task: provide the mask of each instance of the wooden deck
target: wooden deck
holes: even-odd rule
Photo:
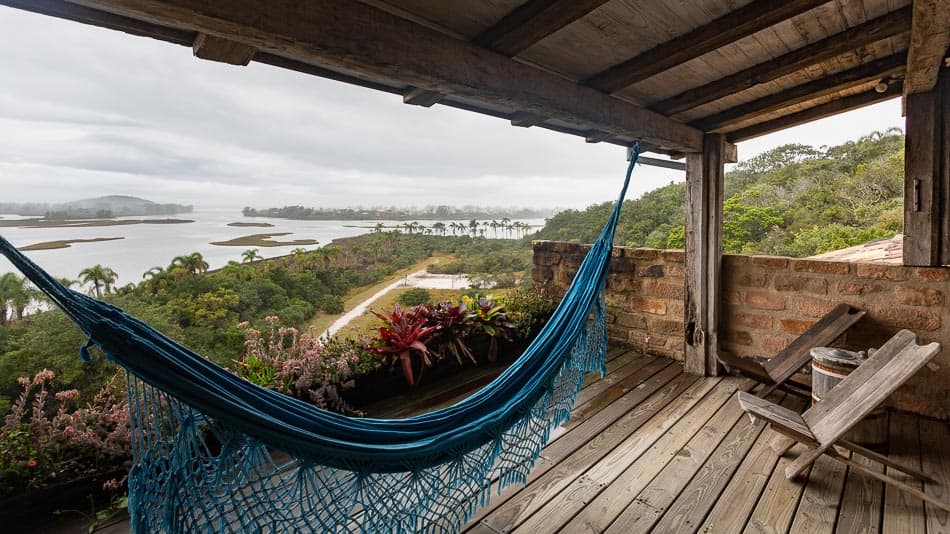
[[[466,532],[490,534],[504,532],[706,532],[718,534],[733,532],[950,532],[950,517],[915,498],[902,494],[827,458],[820,459],[802,480],[786,480],[783,471],[790,458],[779,458],[768,445],[773,433],[742,415],[734,392],[751,389],[754,383],[737,377],[704,378],[683,374],[681,363],[619,351],[611,353],[605,380],[592,376],[581,391],[570,423],[546,448],[527,485],[508,488],[470,521]],[[950,501],[950,424],[901,413],[891,413],[889,456],[934,476],[938,483],[919,486],[928,492]],[[463,386],[458,383],[439,393],[431,408],[454,401],[445,391],[462,394]],[[800,399],[775,397],[795,410],[805,407]],[[796,447],[788,454],[792,459],[800,449]]]

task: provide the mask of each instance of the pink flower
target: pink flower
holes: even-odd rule
[[[79,396],[79,391],[75,389],[70,389],[72,390],[67,390],[56,393],[56,399],[61,402],[74,399]]]
[[[27,464],[29,468],[33,468],[37,467],[38,463],[35,459],[30,459]]]

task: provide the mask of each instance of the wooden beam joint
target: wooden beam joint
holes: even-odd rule
[[[430,107],[440,101],[445,95],[439,92],[413,87],[412,87],[403,94],[403,101],[407,104],[425,107]]]
[[[195,56],[199,58],[240,66],[247,66],[256,52],[255,48],[239,42],[199,32],[192,44],[192,49]]]

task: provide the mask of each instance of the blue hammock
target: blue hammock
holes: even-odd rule
[[[132,436],[133,464],[129,477],[129,506],[133,532],[457,532],[479,506],[487,505],[493,481],[499,491],[510,484],[524,483],[552,430],[567,420],[585,373],[605,370],[606,338],[603,293],[615,227],[639,150],[633,153],[616,206],[554,314],[523,354],[492,383],[451,407],[404,419],[352,418],[324,410],[245,381],[112,306],[64,287],[0,236],[0,251],[79,326],[90,340],[79,352],[88,361],[88,346],[96,344],[109,359],[126,369]]]

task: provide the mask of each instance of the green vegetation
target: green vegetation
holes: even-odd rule
[[[278,233],[270,233],[254,234],[238,237],[230,240],[215,242],[209,244],[220,246],[248,246],[271,247],[295,245],[313,245],[318,244],[318,241],[311,239],[301,239],[289,241],[276,241],[271,238],[281,236],[290,235],[290,232],[282,232]]]
[[[418,287],[409,289],[400,295],[398,299],[400,305],[407,306],[415,306],[429,303],[431,300],[431,294],[427,289]]]
[[[99,238],[82,239],[60,240],[37,243],[18,248],[22,251],[28,251],[45,250],[65,248],[70,248],[73,243],[85,243],[116,240],[124,239],[123,237]]]
[[[251,217],[267,217],[310,220],[397,220],[401,221],[416,220],[444,220],[517,218],[521,219],[542,218],[551,214],[553,210],[545,209],[487,207],[468,206],[458,207],[441,205],[421,208],[376,207],[368,208],[359,207],[347,208],[314,208],[299,206],[286,206],[279,208],[256,209],[251,207],[245,207],[242,211],[243,215]]]
[[[165,215],[190,212],[194,209],[190,205],[166,204],[161,204],[137,197],[121,195],[112,195],[54,204],[46,203],[12,203],[8,202],[0,203],[0,213],[11,213],[24,216],[42,216],[48,219],[104,218],[122,216]]]
[[[901,233],[902,226],[904,138],[897,129],[872,134],[839,146],[818,149],[798,144],[781,146],[739,164],[726,175],[723,215],[724,247],[726,252],[805,257]],[[624,203],[615,242],[631,246],[662,248],[682,248],[684,243],[684,183],[667,185]],[[539,239],[590,242],[595,239],[608,215],[612,202],[592,206],[583,211],[569,210],[558,214],[535,236]]]

